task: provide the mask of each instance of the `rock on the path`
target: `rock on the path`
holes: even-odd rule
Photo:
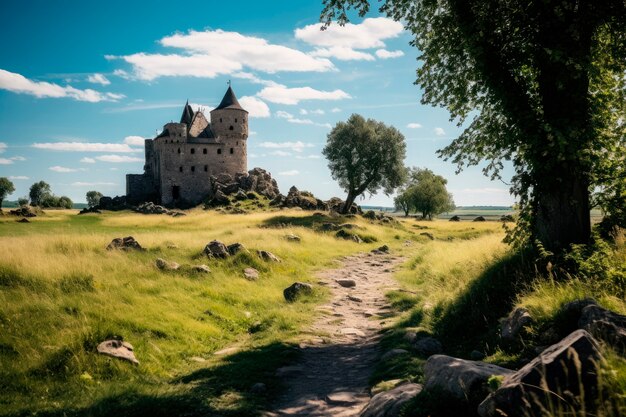
[[[334,280],[342,287],[347,288],[355,287],[357,285],[356,284],[355,280],[351,279],[338,279]]]
[[[406,403],[420,393],[422,389],[422,385],[411,383],[404,383],[388,391],[380,393],[374,396],[362,412],[361,411],[360,417],[395,417],[399,416],[402,409]]]
[[[210,258],[216,258],[223,259],[229,257],[230,255],[227,248],[225,244],[217,240],[213,240],[206,245],[204,249],[203,253]]]
[[[172,261],[168,261],[162,258],[157,258],[154,264],[158,267],[157,268],[163,271],[175,271],[179,269],[181,265],[177,263]]]
[[[543,415],[541,409],[547,407],[562,408],[565,412],[574,414],[584,406],[587,412],[592,412],[597,394],[597,367],[602,358],[598,345],[594,338],[585,330],[576,330],[561,341],[549,347],[529,363],[518,371],[506,377],[499,388],[481,403],[478,409],[479,414],[484,417],[523,415],[530,417],[538,417]],[[576,403],[578,397],[580,401],[581,387],[584,391],[585,405]]]
[[[120,250],[141,250],[143,249],[139,243],[131,236],[129,236],[122,238],[116,238],[112,240],[109,244],[106,249],[109,250],[119,249]]]
[[[407,350],[398,348],[394,348],[386,352],[386,353],[381,356],[381,361],[385,361],[398,356],[402,356],[407,354],[409,353]]]
[[[243,270],[244,276],[247,280],[254,281],[256,281],[259,277],[259,271],[254,268],[248,267]]]
[[[130,362],[134,364],[139,364],[139,362],[136,358],[134,354],[133,348],[131,344],[123,341],[117,340],[107,340],[97,345],[97,351],[102,354],[113,357],[125,360]]]
[[[346,335],[350,335],[362,337],[366,334],[362,331],[358,329],[354,328],[343,328],[339,330],[339,333]]]
[[[412,346],[415,351],[419,354],[427,357],[433,355],[438,354],[443,352],[443,348],[441,343],[436,339],[430,336],[426,336],[417,339],[413,342]]]
[[[579,326],[590,332],[594,336],[604,341],[609,344],[617,350],[622,352],[626,352],[626,316],[618,314],[609,310],[603,308],[597,305],[592,304],[583,308],[579,321]]]
[[[307,295],[312,293],[313,289],[311,285],[307,283],[295,282],[290,286],[283,291],[284,298],[289,302],[293,302],[297,300],[301,295]]]
[[[389,249],[388,245],[384,245],[371,251],[371,253],[380,255],[389,253]]]
[[[532,318],[526,308],[518,307],[506,318],[502,321],[501,326],[502,327],[501,334],[502,339],[511,341],[515,339],[523,328],[532,322]]]
[[[191,267],[191,269],[193,272],[202,273],[211,273],[211,271],[209,267],[206,265],[203,264],[199,265],[195,265]]]
[[[443,393],[445,397],[450,396],[460,400],[464,400],[475,406],[482,402],[489,393],[487,382],[491,376],[505,376],[513,374],[513,371],[494,365],[482,362],[470,361],[443,355],[434,355],[429,357],[424,366],[424,377],[425,379],[424,390],[427,391],[435,389]]]
[[[240,252],[247,252],[247,250],[243,244],[239,243],[234,243],[232,244],[227,246],[227,250],[230,255],[233,256]]]
[[[360,298],[352,295],[348,295],[347,298],[351,301],[359,303],[361,303],[363,300]]]
[[[274,262],[281,262],[281,261],[277,256],[272,253],[268,251],[262,250],[257,250],[257,253],[259,257],[265,261]]]
[[[332,392],[326,396],[325,400],[328,404],[337,405],[348,405],[360,402],[360,400],[354,393],[345,391],[339,391],[337,392]]]

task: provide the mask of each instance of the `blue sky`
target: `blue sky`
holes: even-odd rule
[[[479,168],[471,168],[455,176],[455,166],[436,157],[435,152],[461,133],[444,110],[419,104],[421,91],[414,83],[418,52],[408,44],[412,37],[399,24],[374,13],[344,28],[336,26],[323,33],[318,30],[321,1],[241,1],[237,2],[195,1],[116,1],[98,2],[72,1],[21,1],[5,0],[0,3],[0,12],[4,17],[0,33],[0,175],[11,178],[17,190],[9,199],[25,196],[32,182],[43,180],[51,184],[54,194],[70,196],[75,202],[85,202],[85,193],[93,188],[108,196],[125,194],[125,173],[141,173],[143,165],[142,138],[152,138],[166,122],[178,119],[185,101],[208,110],[219,103],[230,79],[241,104],[251,113],[248,168],[259,166],[271,172],[285,193],[292,184],[321,198],[344,195],[332,179],[321,152],[331,127],[356,112],[397,127],[407,137],[407,166],[426,167],[447,178],[457,205],[506,205],[514,203],[505,184],[484,178]],[[381,194],[359,201],[363,204],[391,205],[391,198]]]

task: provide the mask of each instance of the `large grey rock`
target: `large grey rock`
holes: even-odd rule
[[[225,244],[217,240],[213,240],[206,245],[203,253],[210,258],[218,258],[222,259],[230,256],[228,249]]]
[[[227,246],[227,250],[229,254],[233,256],[240,252],[247,252],[247,250],[243,244],[239,243],[234,243]]]
[[[193,272],[200,273],[211,273],[211,272],[210,268],[206,265],[202,264],[198,265],[195,265],[191,267],[191,269]]]
[[[360,414],[360,417],[398,417],[406,403],[420,393],[422,389],[422,385],[411,383],[404,383],[388,391],[379,393],[374,396]]]
[[[212,200],[211,198],[210,205],[213,206],[221,206],[230,204],[230,200],[223,191],[219,190],[217,190],[214,194]]]
[[[516,339],[523,327],[531,323],[532,319],[529,312],[524,308],[518,307],[506,318],[501,322],[501,328],[502,326],[501,335],[502,339],[510,341]]]
[[[131,344],[123,341],[117,340],[108,340],[101,343],[97,346],[97,351],[102,354],[113,357],[125,360],[137,365],[139,362],[135,357],[133,348]]]
[[[436,339],[429,336],[418,338],[414,341],[412,346],[415,351],[419,354],[426,357],[433,355],[438,354],[443,352],[443,348],[441,343]]]
[[[155,262],[157,268],[163,271],[175,271],[179,269],[181,265],[177,263],[172,261],[168,261],[162,258],[157,258]]]
[[[268,251],[262,250],[257,250],[257,253],[259,257],[265,261],[274,262],[281,262],[281,261],[277,256],[272,253]]]
[[[109,244],[106,249],[108,250],[112,250],[116,249],[121,250],[143,250],[140,244],[131,236],[129,236],[122,238],[116,238],[112,240]]]
[[[444,355],[434,355],[429,357],[424,366],[424,375],[425,379],[424,390],[429,390],[438,389],[446,396],[450,396],[460,400],[465,400],[476,407],[489,393],[487,382],[491,376],[506,376],[514,373],[514,371],[490,364],[482,362],[465,360]]]
[[[297,300],[301,295],[311,294],[313,289],[311,285],[307,283],[295,282],[290,286],[283,291],[284,298],[289,302],[293,302]]]
[[[514,416],[537,417],[544,416],[542,409],[549,408],[562,408],[565,415],[576,415],[584,406],[587,412],[592,412],[597,395],[597,367],[602,357],[596,340],[586,330],[576,330],[561,341],[547,348],[537,357],[518,371],[506,377],[499,388],[480,404],[478,411],[482,417],[499,417],[503,415]],[[584,391],[584,404],[580,403],[581,395]]]
[[[252,281],[256,281],[259,277],[259,271],[254,268],[248,267],[243,270],[244,276],[247,280]]]
[[[590,332],[595,337],[603,340],[620,352],[626,352],[626,316],[618,314],[594,304],[590,304],[583,308],[581,314],[579,321],[579,326]]]

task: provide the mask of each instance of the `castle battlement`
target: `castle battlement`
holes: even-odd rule
[[[248,112],[241,107],[230,85],[220,104],[210,112],[210,122],[202,111],[195,112],[187,102],[184,107],[180,122],[165,124],[161,133],[153,139],[145,139],[145,162],[143,174],[127,174],[126,179],[127,202],[133,204],[149,201],[165,205],[197,205],[210,196],[212,189],[210,177],[225,173],[234,176],[247,171]]]

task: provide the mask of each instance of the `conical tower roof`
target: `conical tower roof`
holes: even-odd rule
[[[193,110],[187,101],[183,110],[181,117],[180,123],[185,123],[189,126],[190,126],[193,120],[194,112]]]
[[[214,110],[231,109],[241,110],[246,111],[246,110],[242,108],[237,99],[230,85],[221,102]]]

